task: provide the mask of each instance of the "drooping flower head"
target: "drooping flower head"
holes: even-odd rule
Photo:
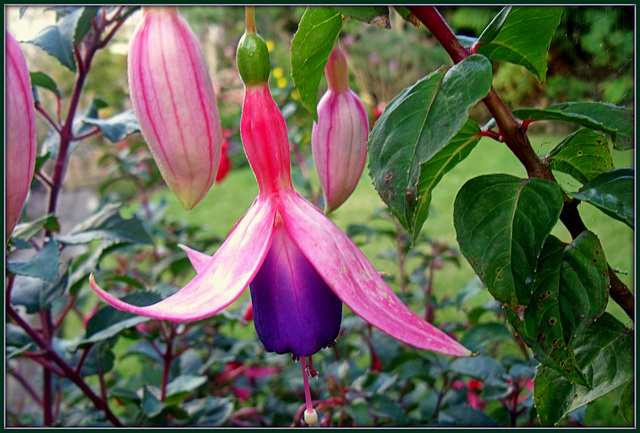
[[[132,37],[128,59],[128,73],[132,104],[142,133],[147,142],[164,180],[186,210],[192,209],[207,193],[216,179],[221,156],[222,130],[213,87],[202,50],[195,35],[175,7],[142,7],[143,16]]]
[[[259,185],[259,194],[250,208],[212,258],[183,246],[198,274],[180,291],[156,304],[140,307],[123,302],[99,287],[91,276],[91,287],[112,306],[127,311],[163,320],[184,321],[201,319],[216,313],[232,303],[250,284],[255,328],[266,350],[282,353],[289,352],[302,361],[307,407],[306,422],[311,423],[314,414],[309,393],[307,371],[307,358],[335,340],[340,327],[342,302],[367,322],[399,340],[417,347],[455,356],[469,356],[470,352],[446,334],[423,320],[402,303],[354,243],[320,211],[296,192],[291,181],[288,139],[285,121],[270,93],[268,82],[270,68],[268,51],[265,43],[248,24],[246,33],[239,42],[237,56],[238,69],[245,85],[245,93],[241,123],[241,135],[245,151]]]
[[[5,77],[6,101],[6,138],[5,145],[7,162],[6,167],[6,208],[5,235],[8,240],[19,218],[29,191],[30,185],[34,172],[37,147],[36,136],[36,124],[34,100],[26,60],[19,43],[9,32],[5,30],[6,46],[6,73]]]
[[[318,104],[318,122],[313,124],[311,140],[313,160],[322,188],[325,201],[325,212],[330,212],[338,208],[354,191],[362,174],[366,161],[369,124],[364,104],[355,92],[349,88],[346,58],[340,46],[336,44],[330,56],[325,69],[328,85],[328,89]]]

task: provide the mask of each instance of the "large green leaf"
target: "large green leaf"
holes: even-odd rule
[[[421,165],[421,171],[418,186],[418,199],[415,208],[415,215],[413,219],[411,230],[415,238],[419,233],[424,223],[428,217],[430,204],[433,190],[445,174],[468,156],[480,140],[479,133],[481,132],[476,123],[471,120],[467,120],[465,124],[446,146],[425,163]]]
[[[53,283],[57,280],[59,272],[60,261],[59,254],[59,248],[57,243],[52,236],[46,244],[29,259],[17,261],[9,260],[6,263],[8,271],[14,274],[37,278]]]
[[[484,56],[472,55],[449,69],[443,68],[425,77],[412,86],[402,91],[387,107],[374,126],[369,139],[369,168],[374,187],[405,229],[416,238],[428,212],[429,193],[444,173],[462,159],[475,144],[472,134],[475,127],[469,124],[465,126],[470,108],[487,95],[491,86],[491,64]]]
[[[385,28],[390,28],[389,13],[389,8],[386,6],[332,6],[331,8],[338,11],[347,17]]]
[[[507,175],[498,174],[478,177],[470,180],[459,191],[454,204],[454,224],[461,251],[494,297],[501,302],[515,308],[521,305],[527,305],[532,291],[538,258],[547,237],[557,222],[564,203],[561,189],[556,183],[538,179],[522,179]]]
[[[523,336],[532,349],[536,358],[541,362],[553,368],[571,382],[589,386],[589,380],[577,365],[573,348],[573,337],[580,329],[596,320],[606,309],[609,282],[607,265],[602,248],[596,236],[592,232],[585,231],[568,246],[552,236],[549,237],[540,256],[535,282],[536,285],[529,304],[524,314],[524,324],[526,331]]]
[[[547,54],[552,37],[559,23],[562,12],[562,7],[542,7],[514,6],[504,21],[500,23],[501,15],[497,16],[496,27],[500,24],[498,33],[492,38],[490,38],[496,30],[492,27],[493,21],[481,38],[492,40],[489,44],[479,46],[477,52],[485,55],[492,60],[505,61],[523,66],[528,70],[542,83],[546,82],[547,60]]]
[[[308,7],[301,18],[298,29],[291,42],[291,53],[292,79],[298,91],[302,104],[311,114],[317,122],[318,89],[327,62],[339,34],[343,21],[343,16],[339,11],[326,7]]]
[[[59,242],[71,245],[85,244],[95,240],[115,241],[148,244],[154,243],[153,242],[141,221],[135,217],[128,219],[124,219],[120,214],[120,205],[116,204],[111,204],[106,206],[88,219],[75,227],[65,236],[59,238]]]
[[[594,178],[582,187],[579,192],[568,193],[573,197],[592,204],[606,214],[627,224],[630,228],[634,228],[634,167],[627,167],[609,171]]]
[[[634,340],[632,332],[627,329],[609,313],[605,313],[597,321],[578,332],[574,340],[574,349],[578,365],[590,380],[592,387],[588,388],[578,384],[573,384],[560,375],[555,369],[545,366],[539,366],[534,382],[534,402],[542,424],[546,426],[556,424],[567,414],[601,397],[633,380],[634,370]]]
[[[624,107],[602,102],[566,102],[568,103],[554,104],[543,109],[529,108],[517,109],[513,111],[514,115],[523,120],[551,120],[571,123],[607,133],[611,135],[614,148],[621,150],[634,148],[633,110]]]
[[[567,173],[583,184],[600,174],[615,168],[613,162],[609,148],[609,143],[605,137],[589,129],[581,129],[567,137],[553,149],[547,157],[552,169]]]

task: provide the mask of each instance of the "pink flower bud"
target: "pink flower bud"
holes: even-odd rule
[[[195,35],[175,7],[143,7],[143,17],[132,37],[128,61],[128,72],[132,103],[142,133],[150,148],[164,180],[186,210],[192,209],[208,192],[215,180],[221,158],[222,131],[213,87],[202,50]]]
[[[6,44],[6,127],[5,131],[6,137],[5,145],[6,151],[6,213],[5,230],[6,240],[10,237],[22,211],[30,186],[34,171],[37,147],[36,136],[36,124],[34,100],[25,57],[17,40],[5,30]]]
[[[338,45],[331,54],[325,70],[329,88],[318,104],[318,122],[313,125],[311,142],[313,158],[323,191],[325,202],[325,211],[330,212],[340,206],[353,192],[362,174],[366,160],[369,124],[364,105],[358,96],[349,88],[346,59]]]

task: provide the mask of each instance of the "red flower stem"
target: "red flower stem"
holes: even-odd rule
[[[76,384],[92,402],[98,409],[104,411],[107,418],[114,426],[123,427],[121,423],[110,410],[107,403],[98,397],[79,374],[75,372],[73,368],[50,347],[45,340],[26,323],[19,314],[15,311],[11,305],[7,304],[7,315],[19,325],[41,349],[45,351],[48,357],[52,360],[62,369],[64,376],[68,378]]]
[[[94,344],[90,344],[90,345],[84,348],[80,359],[76,367],[75,372],[75,373],[79,375],[81,371],[83,365],[90,351]]]
[[[35,176],[39,178],[41,182],[45,184],[47,187],[51,188],[53,184],[52,183],[50,179],[48,178],[46,174],[41,171],[38,171],[34,173]]]
[[[61,127],[59,123],[54,120],[42,106],[41,104],[37,103],[35,103],[35,108],[47,121],[58,133],[60,133]],[[58,100],[59,102],[59,97]]]
[[[43,392],[42,396],[43,406],[43,423],[45,426],[49,426],[53,424],[52,402],[52,369],[47,367],[46,365],[43,365]],[[52,341],[52,328],[53,326],[51,318],[51,310],[40,311],[41,324],[43,337],[47,345],[50,346]]]
[[[247,33],[254,33],[256,32],[255,21],[255,11],[254,6],[246,6],[245,9],[245,28]]]
[[[59,367],[49,361],[46,357],[46,353],[31,353],[27,352],[22,354],[23,357],[30,359],[39,364],[46,369],[47,369],[64,378],[65,374]]]
[[[56,321],[54,325],[55,329],[59,328],[64,320],[69,311],[71,311],[74,306],[76,300],[76,296],[75,295],[71,295],[64,309]]]
[[[304,390],[305,398],[306,410],[309,414],[314,410],[310,393],[309,383],[308,378],[306,357],[301,357],[301,362],[303,373]]]
[[[70,140],[73,141],[79,141],[96,135],[100,134],[101,131],[100,131],[99,127],[96,126],[95,128],[91,130],[86,133],[76,136],[75,136]]]
[[[528,176],[557,182],[548,163],[536,155],[525,132],[528,125],[515,118],[492,88],[483,101],[498,125],[502,139],[527,170]],[[462,46],[449,26],[435,7],[427,6],[407,6],[411,13],[424,24],[445,49],[456,64],[471,54]],[[633,322],[635,305],[634,298],[627,286],[610,270],[610,294],[612,299],[619,304]],[[560,218],[574,239],[586,228],[577,210],[577,203],[565,196],[565,203]]]

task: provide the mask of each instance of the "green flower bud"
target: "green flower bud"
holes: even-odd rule
[[[249,32],[243,35],[239,42],[237,50],[237,60],[238,70],[245,85],[254,85],[263,84],[268,81],[270,70],[270,65],[269,54],[267,46],[263,39],[256,33]]]

